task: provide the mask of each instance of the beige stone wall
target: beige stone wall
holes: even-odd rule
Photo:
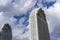
[[[37,24],[36,13],[34,10],[30,16],[29,22],[30,28],[29,27],[30,31],[30,40],[38,40],[38,35]]]

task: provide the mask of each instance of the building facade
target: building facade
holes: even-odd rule
[[[4,24],[4,25],[0,32],[0,40],[12,40],[12,30],[9,24]]]
[[[44,12],[41,8],[37,11],[36,10],[31,13],[29,21],[30,29],[29,28],[30,32],[30,40],[50,40],[49,35],[48,25],[46,19]]]

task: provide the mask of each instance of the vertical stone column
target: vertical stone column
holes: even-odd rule
[[[30,36],[30,40],[38,40],[38,34],[37,23],[37,16],[36,18],[37,14],[36,16],[36,10],[33,10],[30,16],[29,21],[29,26]]]
[[[29,22],[30,28],[30,40],[50,40],[49,35],[48,26],[45,16],[44,12],[41,8],[37,11],[33,11],[30,16]]]
[[[50,40],[49,35],[48,25],[46,19],[44,12],[41,8],[40,8],[37,13],[37,23],[38,27],[37,25],[38,29],[39,40]]]
[[[0,40],[12,40],[12,30],[9,24],[4,24],[3,28],[1,29],[2,31],[0,33]]]

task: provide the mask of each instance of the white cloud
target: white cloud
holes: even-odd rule
[[[15,24],[16,21],[18,20],[14,18],[13,16],[22,15],[26,13],[28,9],[32,8],[35,4],[36,3],[36,0],[35,1],[34,0],[14,0],[14,2],[13,3],[11,3],[12,0],[0,0],[0,10],[1,12],[0,12],[0,28],[2,24],[9,23],[12,26],[12,29],[13,29],[13,37],[16,37],[17,39],[20,39],[21,38],[21,39],[24,39],[24,38],[27,39],[29,35],[29,32],[26,32],[26,33],[21,35],[22,32],[26,29],[24,27],[26,27],[25,25],[23,25],[23,23],[26,18],[24,17],[19,20],[19,24],[18,25]],[[48,17],[47,17],[48,18],[48,21],[51,21],[51,23],[53,22],[50,19],[52,19],[51,16],[54,18],[55,16],[58,18],[60,18],[60,15],[59,15],[59,9],[60,7],[59,6],[60,6],[60,4],[59,3],[54,5],[54,8],[53,7],[51,7],[45,10],[49,13],[46,14]],[[48,1],[48,0],[45,0],[45,1]],[[51,0],[51,1],[54,1],[54,0]],[[57,17],[56,15],[58,15]],[[52,26],[50,28],[52,28]],[[58,13],[58,14],[55,14]],[[52,25],[52,24],[49,24]],[[59,7],[57,8],[57,7]],[[55,11],[57,11],[55,12]],[[29,28],[27,27],[27,28]],[[50,0],[49,1],[50,1]],[[40,4],[41,5],[41,4]],[[54,10],[54,11],[53,11]],[[58,10],[58,11],[57,10]],[[54,17],[53,17],[54,16]]]
[[[9,1],[5,0],[8,1],[5,3],[8,3],[4,6],[0,6],[0,11],[4,11],[4,13],[5,11],[4,16],[8,15],[6,16],[11,17],[17,15],[21,15],[25,14],[28,10],[34,6],[36,1],[30,0],[16,0],[18,1],[15,0],[12,4],[11,1]],[[3,2],[4,4],[4,1]],[[27,4],[28,4],[28,5],[27,6]]]
[[[49,24],[50,25],[49,27],[51,32],[55,27],[52,26],[55,25],[55,22],[54,23],[53,22],[55,20],[57,25],[57,20],[60,20],[60,11],[59,11],[60,10],[60,3],[55,3],[53,6],[45,10],[47,16],[47,20],[50,24]],[[57,18],[57,19],[56,19]],[[52,23],[53,23],[53,24]]]
[[[53,2],[57,0],[44,0],[45,2],[49,2],[53,1]]]
[[[36,1],[31,0],[27,0],[24,5],[23,7],[25,8],[23,9],[28,8],[26,9],[32,8],[35,4]]]
[[[23,34],[21,33],[25,30],[23,28],[17,29],[17,28],[13,30],[13,37],[16,37],[18,39],[28,39],[29,37],[29,31],[27,31]]]
[[[57,0],[57,3],[60,3],[60,0]]]
[[[12,28],[13,38],[16,37],[16,39],[20,39],[18,40],[23,39],[27,39],[27,37],[29,33],[25,32],[27,33],[22,34],[25,30],[25,25],[23,25],[23,23],[25,19],[25,17],[21,18],[18,25],[15,25],[15,21],[16,21],[18,20],[13,17],[10,17],[10,18],[7,16],[2,15],[4,14],[4,12],[0,12],[0,28],[2,24],[9,23],[10,24]],[[26,38],[25,36],[26,34]]]
[[[0,6],[4,6],[11,3],[12,0],[0,0]]]
[[[46,14],[46,16],[48,23],[50,34],[58,38],[60,38],[60,32],[59,34],[60,28],[60,20],[59,22],[60,18],[60,3],[55,3],[54,5],[47,9],[44,9]]]
[[[0,10],[1,12],[0,12],[0,28],[2,26],[2,24],[9,23],[11,25],[12,29],[13,30],[12,33],[13,33],[13,39],[14,37],[19,40],[21,39],[24,40],[25,39],[27,40],[29,38],[29,32],[27,30],[26,33],[22,34],[25,30],[26,29],[26,26],[25,25],[23,25],[24,20],[27,18],[23,17],[19,20],[19,24],[16,25],[16,21],[18,20],[14,18],[14,16],[21,15],[25,14],[25,12],[27,12],[27,9],[29,9],[35,5],[33,4],[32,0],[29,0],[29,1],[28,0],[17,0],[17,1],[15,0],[15,2],[14,3],[11,3],[11,1],[10,0],[0,0]],[[29,4],[27,5],[27,4]],[[27,2],[26,1],[27,1]],[[14,39],[13,40],[14,40]]]

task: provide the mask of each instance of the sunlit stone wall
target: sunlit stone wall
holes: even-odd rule
[[[40,8],[37,12],[37,10],[33,11],[31,15],[30,16],[29,23],[30,21],[29,25],[30,23],[30,40],[50,40],[49,35],[48,25],[45,17],[44,11]]]

